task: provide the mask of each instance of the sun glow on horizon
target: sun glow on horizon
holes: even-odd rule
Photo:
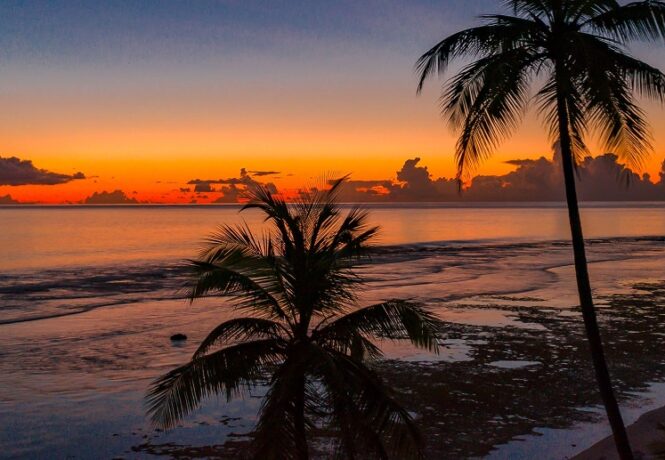
[[[427,0],[386,6],[380,11],[360,3],[347,10],[322,3],[320,15],[294,7],[276,8],[254,1],[236,5],[203,0],[197,9],[165,4],[163,14],[156,15],[150,5],[134,5],[132,22],[127,22],[127,12],[112,4],[84,10],[63,2],[44,11],[29,5],[0,6],[2,16],[16,21],[17,26],[0,32],[6,55],[0,66],[5,77],[0,81],[0,156],[32,161],[36,168],[63,174],[85,173],[86,178],[53,185],[0,185],[0,197],[8,195],[21,202],[80,203],[95,193],[121,191],[132,201],[161,203],[214,202],[222,192],[194,192],[190,181],[238,178],[240,171],[279,171],[268,178],[281,190],[297,190],[324,174],[351,175],[354,180],[398,181],[396,175],[406,160],[419,157],[433,179],[455,177],[455,138],[441,118],[437,101],[439,85],[430,83],[420,97],[415,95],[416,79],[413,68],[417,56],[445,35],[475,23],[474,14],[497,9],[495,2],[453,2],[446,8]],[[551,158],[551,141],[536,114],[528,113],[521,127],[475,174],[500,176],[516,169],[508,160]],[[654,132],[654,151],[643,170],[657,182],[665,154],[665,111],[653,104],[645,107]],[[635,50],[653,65],[665,64],[665,47]],[[606,153],[591,142],[593,156]]]

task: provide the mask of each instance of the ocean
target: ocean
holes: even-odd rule
[[[245,221],[259,232],[266,224],[253,210],[240,214],[238,206],[29,206],[0,208],[0,427],[0,458],[142,458],[154,455],[175,457],[202,456],[200,447],[241,444],[255,421],[263,389],[258,387],[250,397],[229,404],[213,399],[169,433],[152,430],[144,418],[142,398],[150,380],[186,360],[209,329],[233,314],[221,297],[188,303],[181,293],[187,274],[182,261],[195,257],[202,242],[217,226]],[[549,452],[545,458],[566,458],[608,434],[593,386],[576,299],[566,208],[557,203],[463,205],[368,205],[372,222],[382,228],[372,260],[358,269],[369,282],[361,297],[363,304],[389,298],[419,299],[449,323],[450,329],[440,356],[425,354],[393,340],[380,340],[387,358],[376,367],[403,396],[425,433],[431,458],[454,457],[529,458],[535,453]],[[613,373],[626,417],[631,421],[648,408],[665,404],[665,362],[662,357],[665,331],[665,203],[587,203],[581,209],[588,246],[591,276]],[[178,331],[190,336],[185,344],[173,345],[168,338]]]

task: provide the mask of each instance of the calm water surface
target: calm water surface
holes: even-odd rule
[[[231,314],[219,299],[206,299],[190,305],[176,294],[184,275],[178,261],[195,256],[202,241],[217,225],[239,223],[242,216],[256,230],[264,224],[256,212],[239,213],[235,206],[72,207],[0,207],[0,458],[146,458],[145,443],[162,448],[164,456],[174,446],[203,446],[222,443],[252,429],[260,402],[261,389],[250,398],[227,405],[213,398],[170,433],[155,432],[146,424],[142,397],[151,380],[185,361],[208,331]],[[557,204],[461,207],[456,205],[370,206],[371,220],[382,228],[379,244],[386,245],[362,271],[370,281],[361,294],[363,304],[389,298],[413,298],[424,302],[452,326],[440,356],[424,355],[399,343],[381,343],[389,358],[399,358],[385,371],[409,398],[416,417],[441,425],[430,433],[431,448],[454,453],[451,458],[488,454],[492,446],[501,446],[491,454],[500,459],[532,458],[531,452],[548,452],[543,458],[563,458],[606,435],[608,428],[601,423],[582,424],[578,409],[595,405],[595,391],[581,399],[575,396],[593,388],[572,365],[584,370],[587,355],[572,353],[584,343],[575,311],[576,297],[570,247],[566,209]],[[590,270],[597,300],[618,315],[635,302],[615,296],[644,294],[635,283],[662,283],[665,278],[665,203],[619,204],[593,203],[583,207],[582,214],[589,245]],[[631,421],[648,402],[630,401],[629,394],[649,395],[653,405],[665,400],[665,385],[648,383],[665,381],[665,362],[658,362],[665,339],[665,324],[657,323],[659,302],[665,303],[665,288],[654,287],[652,301],[614,324],[618,353],[628,343],[637,345],[616,363],[633,362],[620,381],[625,393],[622,403]],[[563,388],[581,381],[581,389],[552,394],[552,401],[538,404],[531,381],[548,381],[558,376],[552,387]],[[172,346],[169,336],[183,331],[191,338],[183,346]],[[429,390],[447,387],[453,400],[443,400]],[[459,384],[478,381],[464,389],[464,398],[454,399]],[[556,404],[555,417],[536,409]],[[486,399],[486,382],[504,385],[492,388],[492,398]],[[635,336],[648,337],[644,343],[635,342]],[[625,341],[622,334],[640,333]],[[487,445],[478,448],[481,437]]]
[[[152,206],[96,207],[69,206],[65,207],[0,207],[0,220],[2,227],[0,234],[0,253],[2,257],[1,270],[40,269],[52,267],[109,264],[125,261],[170,260],[194,256],[202,240],[218,225],[236,223],[243,219],[252,227],[262,226],[262,218],[255,210],[238,214],[238,206]],[[542,204],[462,207],[438,205],[369,206],[372,222],[382,227],[378,243],[388,245],[425,242],[520,241],[566,240],[569,236],[566,209],[557,204]],[[585,205],[582,212],[586,238],[629,236],[665,235],[665,203],[594,203]]]

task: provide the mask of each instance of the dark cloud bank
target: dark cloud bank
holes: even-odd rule
[[[559,155],[555,152],[552,161],[545,158],[508,161],[516,170],[503,175],[486,175],[476,176],[462,194],[458,193],[458,183],[453,179],[432,177],[427,166],[420,166],[420,158],[407,159],[396,175],[396,179],[370,180],[348,180],[340,196],[343,202],[523,202],[564,201],[565,195]],[[665,201],[665,161],[662,166],[658,177],[653,179],[647,174],[639,175],[620,163],[616,155],[608,153],[595,158],[588,157],[579,165],[577,182],[579,198],[583,201]],[[273,182],[263,182],[262,178],[278,175],[279,171],[248,171],[243,167],[238,177],[219,179],[195,179],[188,182],[188,186],[178,189],[182,193],[194,193],[192,203],[198,198],[207,199],[210,193],[217,197],[213,203],[236,203],[243,200],[246,189],[258,184],[266,186],[275,193],[279,191]],[[14,157],[0,158],[0,185],[55,185],[86,177],[83,173],[67,175],[36,168],[31,161]],[[137,200],[130,197],[121,190],[97,192],[83,200],[83,204],[139,204]],[[0,205],[19,204],[11,195],[0,196]]]
[[[348,202],[531,202],[564,201],[565,197],[562,170],[559,155],[556,151],[552,160],[544,158],[508,161],[516,170],[503,175],[477,175],[460,195],[457,180],[445,178],[433,178],[426,166],[421,166],[419,157],[406,160],[401,169],[396,172],[396,179],[370,180],[348,180],[341,192],[340,200]],[[583,201],[665,201],[665,161],[655,183],[648,174],[639,175],[619,162],[616,155],[610,153],[595,157],[586,157],[577,169],[578,198]],[[273,182],[261,182],[260,177],[279,173],[275,171],[248,171],[242,168],[239,177],[220,179],[195,179],[188,182],[198,197],[203,198],[205,193],[217,193],[221,195],[213,202],[220,203],[236,203],[241,200],[246,189],[257,184],[267,186],[274,192],[279,191]],[[180,188],[180,192],[189,192],[190,188]]]
[[[0,185],[18,186],[23,185],[55,185],[64,183],[79,179],[85,179],[85,176],[81,171],[71,175],[52,172],[42,169],[36,168],[30,160],[22,160],[16,157],[10,157],[6,158],[0,157]]]
[[[20,202],[12,198],[11,195],[8,194],[4,196],[0,196],[0,205],[7,205],[20,204]]]
[[[194,192],[199,193],[209,193],[214,192],[221,193],[221,196],[214,200],[214,203],[237,203],[243,198],[243,194],[247,187],[255,186],[260,184],[269,188],[273,193],[277,193],[277,188],[273,182],[267,182],[267,183],[255,180],[252,176],[262,177],[263,176],[269,176],[279,174],[277,171],[247,171],[245,168],[241,168],[239,177],[222,179],[196,179],[188,181],[188,185],[194,185]],[[212,185],[222,185],[217,189]]]
[[[515,202],[560,201],[566,200],[559,156],[555,153],[553,161],[542,157],[535,160],[514,160],[507,162],[517,167],[514,171],[503,175],[477,175],[460,195],[455,179],[432,178],[426,166],[419,166],[420,158],[408,159],[397,173],[397,181],[387,180],[368,181],[358,180],[349,180],[341,195],[342,200],[352,202],[448,202],[457,201],[480,202]],[[640,176],[619,162],[616,155],[610,153],[594,158],[588,157],[579,165],[577,183],[579,199],[583,201],[665,201],[665,165],[664,161],[657,183],[653,183],[648,174]]]
[[[138,204],[138,201],[136,199],[128,197],[122,190],[116,190],[111,192],[104,191],[100,192],[95,192],[90,196],[86,198],[83,202],[85,204]]]

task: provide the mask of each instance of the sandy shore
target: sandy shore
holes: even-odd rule
[[[554,242],[515,243],[456,247],[433,245],[384,248],[363,271],[371,281],[362,294],[367,303],[384,298],[416,298],[431,306],[448,324],[440,356],[425,354],[399,343],[380,341],[388,358],[372,364],[416,419],[423,436],[427,458],[490,458],[497,459],[567,458],[606,434],[599,414],[594,409],[599,401],[580,314],[574,306],[576,299],[569,245]],[[0,318],[11,321],[0,325],[0,399],[2,403],[0,430],[0,458],[144,458],[157,455],[170,458],[210,457],[235,458],[244,436],[253,429],[265,388],[256,388],[245,398],[226,403],[224,398],[213,398],[170,432],[155,431],[145,422],[144,393],[152,380],[188,360],[209,331],[234,313],[212,297],[190,305],[173,294],[184,281],[182,273],[167,268],[150,265],[77,267],[0,275]],[[665,405],[665,312],[665,255],[661,239],[597,240],[589,248],[601,322],[614,381],[623,403],[649,398],[650,409]],[[185,343],[174,345],[168,337],[179,332],[190,337]],[[640,411],[630,404],[632,422]],[[320,439],[319,446],[329,445],[328,439]]]
[[[665,458],[665,407],[661,407],[643,415],[634,423],[627,428],[628,433],[636,459],[661,459]],[[608,437],[595,444],[588,449],[573,458],[575,460],[612,460],[618,458],[612,436]]]

